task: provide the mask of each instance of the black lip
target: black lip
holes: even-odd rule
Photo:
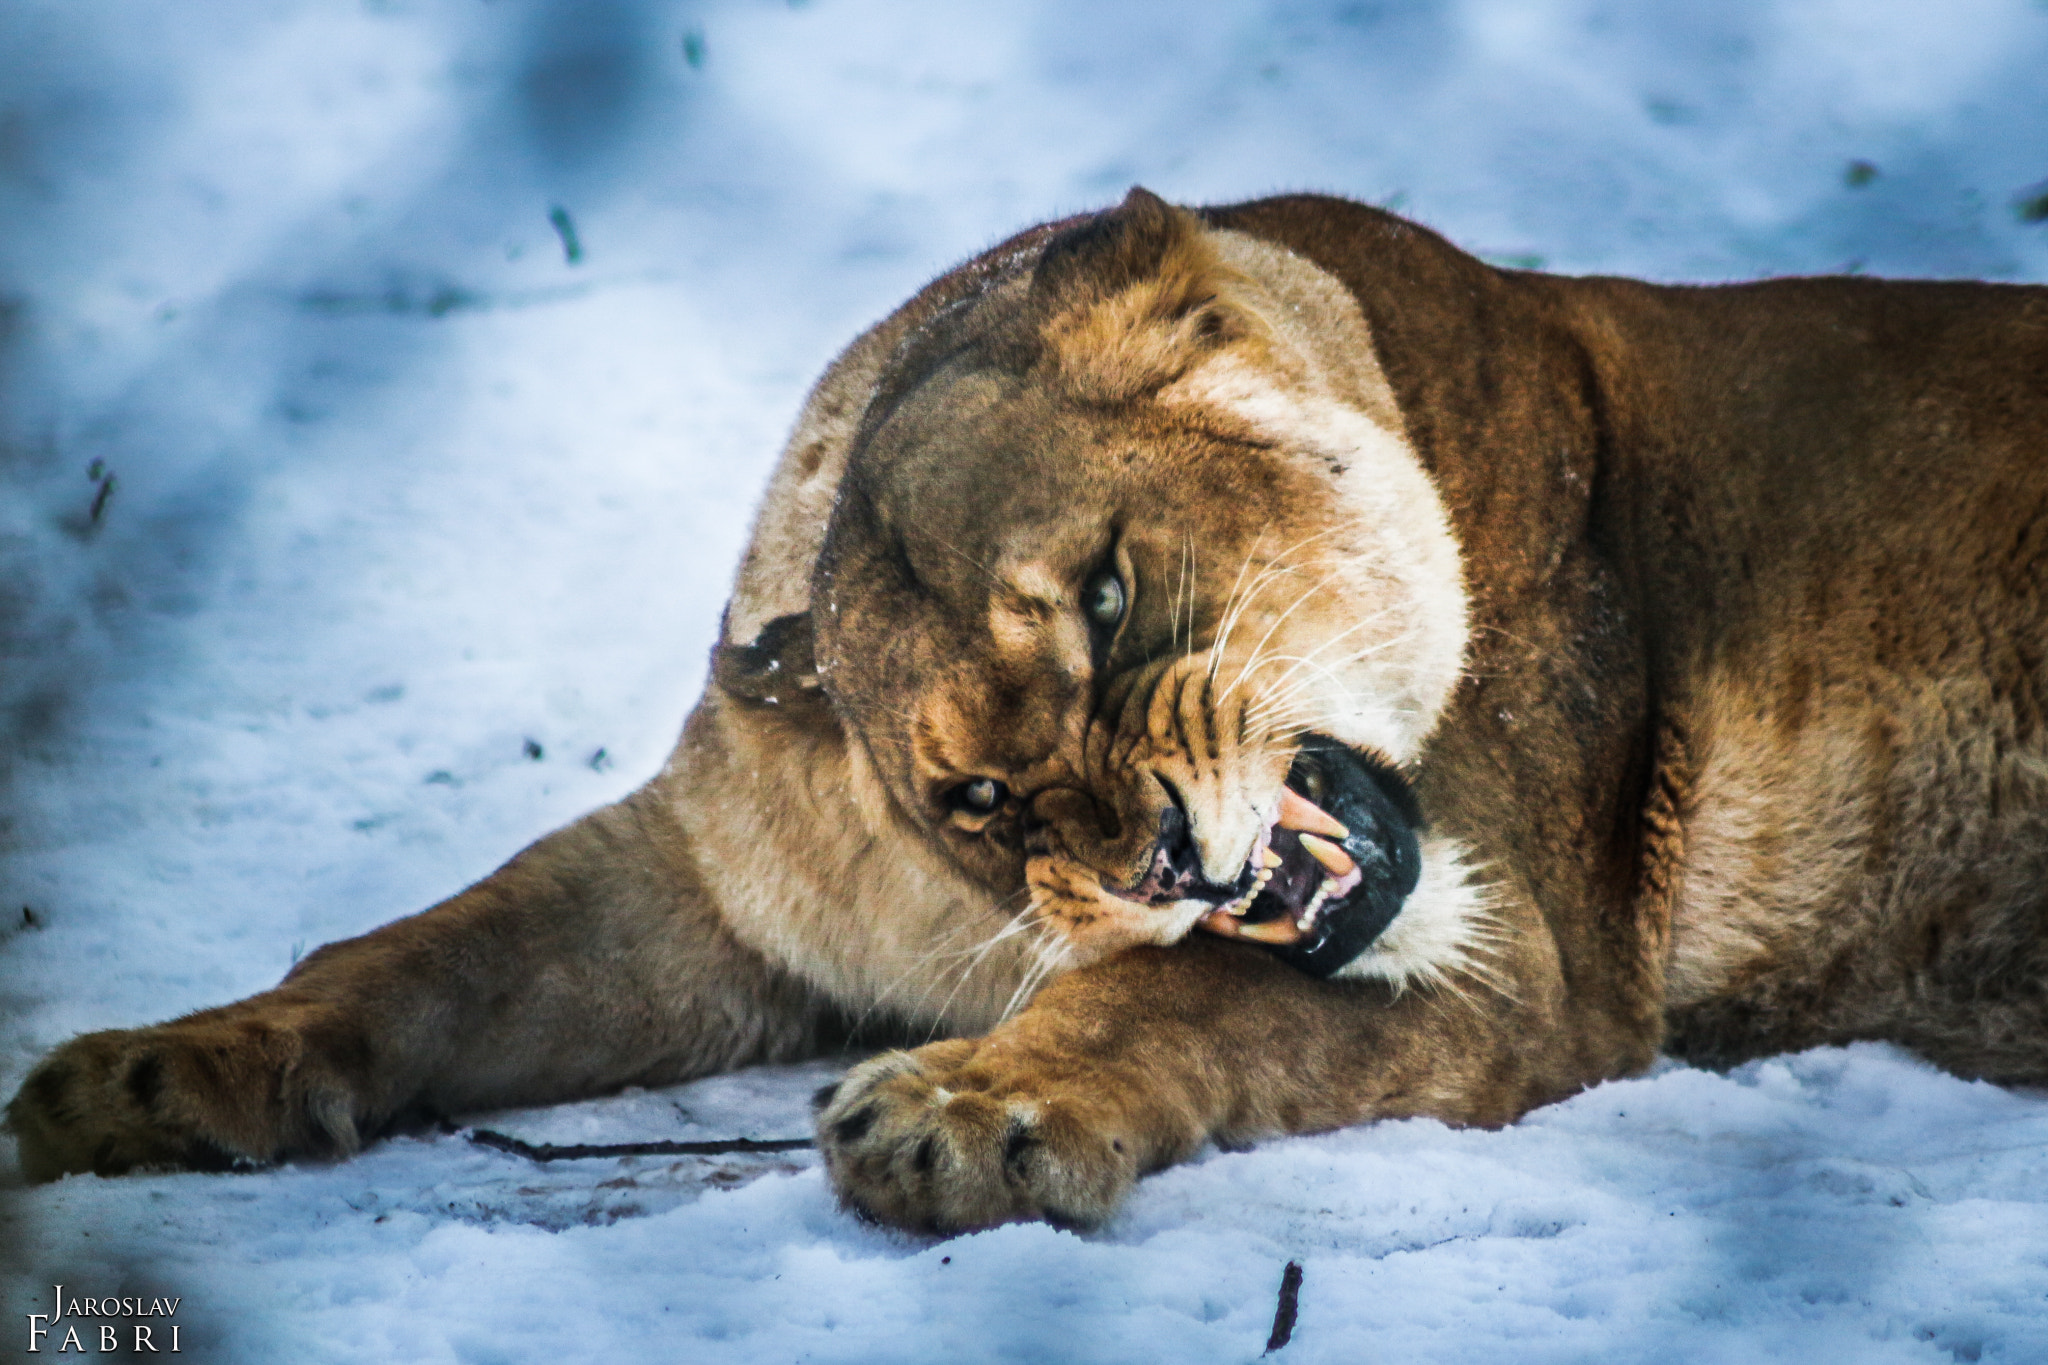
[[[1420,833],[1424,826],[1421,809],[1409,785],[1387,764],[1326,737],[1310,736],[1299,749],[1285,784],[1304,796],[1320,778],[1319,805],[1349,830],[1342,846],[1360,868],[1361,882],[1341,900],[1326,901],[1308,935],[1294,945],[1255,945],[1311,976],[1326,978],[1354,960],[1386,930],[1418,883],[1421,869]],[[1263,906],[1264,894],[1247,909],[1245,918],[1253,923],[1281,912],[1277,906]]]

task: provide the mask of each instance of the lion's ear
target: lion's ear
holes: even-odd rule
[[[823,699],[814,659],[814,638],[811,618],[807,612],[781,616],[769,621],[751,644],[721,644],[713,652],[712,673],[713,682],[730,696],[759,705],[793,705]]]
[[[1033,298],[1057,310],[1099,301],[1157,274],[1166,258],[1198,227],[1190,213],[1178,209],[1143,187],[1133,186],[1120,206],[1091,215],[1058,233],[1045,245],[1032,279]]]
[[[1032,292],[1049,358],[1063,387],[1087,401],[1113,403],[1153,392],[1179,377],[1207,355],[1262,332],[1257,315],[1239,302],[1245,281],[1219,258],[1197,216],[1135,186],[1122,204],[1062,232],[1047,245],[1033,277]]]

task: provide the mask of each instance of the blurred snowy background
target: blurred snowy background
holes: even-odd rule
[[[1134,181],[1185,203],[1312,187],[1390,205],[1498,263],[1691,281],[1830,271],[2048,281],[2048,5],[2035,0],[1720,0],[1102,4],[739,0],[7,0],[0,8],[0,1095],[50,1046],[83,1029],[145,1023],[271,985],[299,951],[425,906],[655,771],[692,699],[757,491],[807,382],[841,345],[934,273],[1028,222],[1116,201]],[[1145,1183],[1125,1217],[1091,1237],[1020,1227],[930,1247],[839,1216],[809,1158],[526,1163],[447,1138],[389,1143],[349,1166],[20,1187],[0,1140],[0,1331],[18,1333],[60,1280],[82,1292],[183,1294],[186,1349],[215,1360],[1251,1360],[1264,1344],[1284,1261],[1306,1266],[1292,1360],[2048,1360],[2048,1100],[1949,1079],[1890,1049],[1856,1047],[1711,1075],[1672,1066],[1485,1135],[1407,1122],[1210,1158]],[[801,1134],[812,1066],[493,1121],[537,1139]]]

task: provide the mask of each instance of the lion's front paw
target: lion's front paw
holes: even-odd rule
[[[919,1231],[948,1234],[1038,1217],[1062,1226],[1088,1227],[1101,1223],[1113,1212],[1138,1175],[1137,1141],[1120,1132],[1116,1107],[1071,1080],[1056,1084],[1025,1065],[991,1065],[978,1041],[955,1041],[885,1054],[856,1067],[838,1086],[819,1093],[819,1145],[842,1203],[865,1217]]]
[[[7,1108],[7,1120],[17,1139],[21,1169],[31,1181],[49,1180],[71,1171],[113,1175],[137,1168],[224,1170],[310,1150],[346,1154],[358,1146],[352,1084],[311,1046],[299,1029],[246,1018],[229,1020],[200,1017],[152,1028],[110,1031],[81,1036],[60,1047],[33,1070]]]

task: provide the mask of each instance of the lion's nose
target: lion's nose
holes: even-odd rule
[[[1200,852],[1194,841],[1190,821],[1177,801],[1162,810],[1159,817],[1159,834],[1146,865],[1146,871],[1126,895],[1132,899],[1154,904],[1168,903],[1186,898],[1194,888],[1203,884]]]
[[[1192,836],[1191,824],[1185,812],[1177,805],[1170,805],[1161,812],[1159,837],[1154,851],[1153,866],[1158,873],[1163,889],[1176,888],[1187,882],[1200,881],[1202,876],[1201,858]]]

